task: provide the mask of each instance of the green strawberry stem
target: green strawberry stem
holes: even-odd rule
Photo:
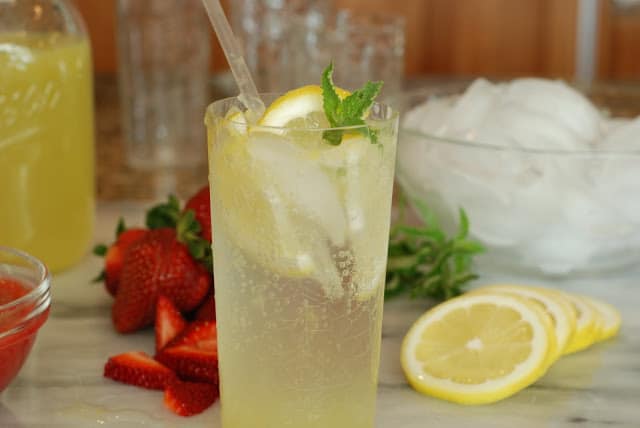
[[[211,243],[200,236],[201,226],[195,217],[195,213],[191,210],[187,210],[179,216],[176,225],[176,234],[178,240],[187,246],[192,257],[201,263],[211,272],[213,272],[213,259]]]
[[[169,195],[168,200],[166,203],[159,204],[153,207],[147,212],[146,219],[146,226],[150,229],[155,229],[168,227],[171,228],[175,228],[180,218],[181,214],[180,205],[178,199],[173,195]]]
[[[93,249],[93,254],[100,257],[105,257],[108,251],[109,247],[104,244],[96,244]],[[115,235],[116,241],[123,232],[127,230],[124,218],[120,217],[117,225]],[[96,277],[92,279],[91,283],[98,283],[103,282],[106,278],[106,273],[103,268]]]

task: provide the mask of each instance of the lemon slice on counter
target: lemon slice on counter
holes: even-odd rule
[[[447,301],[431,309],[415,322],[406,335],[402,344],[401,361],[404,372],[410,384],[418,391],[439,398],[463,404],[482,404],[495,402],[513,394],[534,382],[545,373],[550,345],[554,339],[554,333],[545,313],[536,304],[519,297],[502,293],[474,293]]]
[[[275,100],[265,111],[258,124],[262,126],[272,127],[307,128],[310,123],[316,125],[315,128],[327,128],[329,124],[324,113],[322,89],[319,85],[308,85],[290,91]],[[340,88],[336,88],[337,95],[342,99],[349,95],[349,92]]]
[[[585,300],[596,310],[599,316],[599,320],[600,322],[597,335],[594,340],[598,342],[606,340],[617,335],[621,326],[621,316],[618,310],[610,304],[597,299],[585,296],[580,296]]]
[[[550,366],[562,353],[571,339],[576,327],[576,317],[575,312],[568,301],[552,290],[529,286],[501,284],[497,284],[482,287],[472,292],[502,292],[520,296],[535,302],[541,306],[550,317],[553,327],[555,339],[555,346],[550,355],[548,362]]]
[[[561,291],[557,291],[560,295],[568,300],[573,307],[576,313],[576,328],[573,337],[565,349],[563,354],[566,355],[580,351],[585,349],[594,343],[599,334],[600,316],[594,306],[581,296]]]

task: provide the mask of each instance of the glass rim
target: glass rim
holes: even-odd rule
[[[0,246],[0,254],[9,254],[23,261],[26,261],[29,269],[36,270],[38,273],[37,284],[26,294],[18,298],[0,306],[0,312],[20,305],[26,302],[34,300],[46,294],[50,290],[51,275],[48,269],[44,263],[35,257],[23,251],[13,248],[4,246]],[[12,330],[0,333],[0,338],[6,333]]]
[[[399,117],[399,111],[388,104],[375,101],[371,107],[377,106],[384,108],[390,109],[391,112],[389,117],[384,119],[365,119],[365,124],[336,127],[322,127],[318,128],[298,127],[276,126],[260,125],[256,124],[250,125],[252,131],[258,131],[262,130],[277,134],[283,134],[289,132],[315,132],[338,131],[357,131],[361,129],[365,129],[369,128],[370,123],[379,124],[394,123]],[[214,109],[216,106],[235,101],[239,101],[239,96],[231,96],[212,101],[206,108],[205,122],[207,126],[210,126],[208,117],[217,117],[224,118],[224,116],[214,113]],[[280,96],[287,92],[276,93],[278,92],[269,92],[267,93],[260,93],[261,98],[272,96]],[[245,128],[249,128],[249,124],[231,119],[226,119],[231,123]]]
[[[412,137],[448,145],[467,148],[480,151],[538,155],[552,155],[566,157],[589,157],[593,159],[618,156],[640,156],[640,149],[618,150],[606,149],[576,149],[508,146],[500,144],[491,143],[487,141],[474,141],[458,138],[447,137],[428,132],[400,123],[399,130],[399,139],[405,134]],[[403,106],[403,114],[430,99],[441,99],[447,97],[461,95],[472,82],[456,82],[437,87],[423,87],[405,91],[393,97],[397,104]],[[419,100],[420,102],[407,108],[406,100]]]
[[[517,153],[537,155],[552,155],[570,157],[588,157],[596,159],[601,157],[624,156],[640,156],[640,149],[624,150],[581,149],[577,150],[559,148],[555,149],[547,148],[523,147],[516,147],[489,143],[482,141],[475,141],[445,137],[429,133],[413,128],[401,126],[399,139],[403,133],[415,138],[419,138],[453,146],[466,147],[474,150],[499,152],[508,153]]]

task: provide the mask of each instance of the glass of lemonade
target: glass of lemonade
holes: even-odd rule
[[[364,136],[358,126],[345,129],[341,145],[332,145],[323,139],[322,121],[312,117],[290,121],[286,127],[248,126],[241,112],[242,105],[235,97],[211,103],[206,113],[213,224],[222,420],[223,428],[327,428],[371,428],[374,422],[389,225],[397,135],[397,114],[388,106],[376,103],[370,109],[364,127],[375,130],[377,141]],[[264,95],[263,99],[268,105],[276,96]]]
[[[0,244],[15,247],[32,254],[44,261],[49,269],[56,271],[69,267],[83,256],[91,242],[94,220],[94,133],[92,69],[89,42],[80,18],[67,0],[17,0],[8,2],[0,2],[0,198],[2,205],[0,212]]]

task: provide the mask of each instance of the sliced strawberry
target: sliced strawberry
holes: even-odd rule
[[[170,299],[162,295],[158,297],[156,307],[155,327],[156,353],[162,349],[179,334],[183,331],[187,324],[181,314]]]
[[[212,236],[210,202],[210,192],[208,184],[202,188],[193,196],[188,200],[183,211],[191,210],[194,212],[195,218],[200,225],[200,236],[209,242],[212,242]]]
[[[191,324],[175,339],[155,356],[157,360],[173,370],[181,379],[213,383],[218,383],[217,335],[214,322],[204,321],[196,321]]]
[[[130,352],[118,355],[109,358],[104,368],[104,376],[117,381],[150,389],[164,389],[168,384],[176,379],[175,373],[143,352]]]
[[[193,321],[168,345],[171,346],[188,345],[203,350],[216,352],[217,356],[217,336],[216,321]]]
[[[198,308],[195,313],[194,319],[201,321],[215,321],[216,317],[215,300],[213,291],[211,291],[205,298],[204,300]]]
[[[178,415],[185,416],[190,416],[201,413],[213,404],[219,397],[219,391],[217,385],[204,383],[186,382],[177,380],[170,383],[165,390],[164,397],[164,402],[167,407]]]
[[[217,354],[211,351],[206,351],[187,345],[182,345],[163,349],[156,357],[158,361],[175,371],[175,372],[181,379],[211,383],[218,383],[218,375]]]

